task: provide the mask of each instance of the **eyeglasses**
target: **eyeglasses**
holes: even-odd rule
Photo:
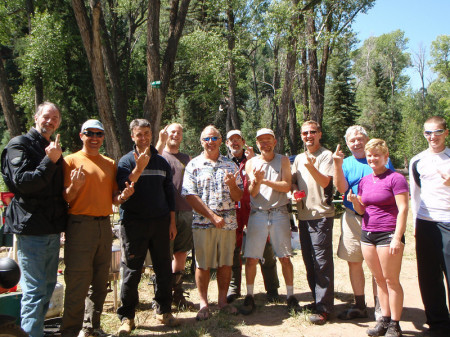
[[[446,131],[443,129],[437,129],[439,130],[429,131],[424,131],[424,136],[427,137],[431,137],[432,134],[436,135],[434,136],[439,136],[443,134]]]
[[[206,137],[201,139],[204,140],[202,141],[209,142],[210,140],[214,142],[218,140],[220,138],[218,137]]]
[[[99,138],[103,137],[104,136],[104,132],[98,131],[100,132],[95,132],[87,130],[82,133],[88,137],[94,137],[94,135]]]
[[[317,130],[312,130],[310,131],[303,131],[302,134],[303,136],[307,136],[308,134],[308,133],[312,135],[315,135],[317,132]]]

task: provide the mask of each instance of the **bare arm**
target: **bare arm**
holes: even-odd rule
[[[136,164],[136,165],[130,174],[129,173],[128,180],[131,182],[137,182],[140,176],[145,169],[151,157],[150,148],[149,146],[144,152],[138,155],[135,151],[134,156]]]
[[[365,212],[365,207],[362,203],[360,199],[360,197],[355,194],[354,195],[351,189],[350,189],[348,194],[347,195],[347,200],[353,204],[353,207],[358,214],[363,215]]]
[[[215,227],[220,228],[224,227],[225,223],[224,219],[213,212],[202,200],[199,196],[195,195],[186,195],[186,200],[196,212],[202,215],[208,219],[213,223]]]
[[[332,178],[331,176],[325,175],[320,172],[314,165],[316,159],[314,157],[310,157],[307,153],[306,156],[306,163],[304,164],[307,169],[316,182],[323,188],[326,188],[329,184]]]
[[[63,196],[65,200],[69,203],[75,199],[81,187],[84,185],[85,181],[85,175],[83,171],[83,165],[82,165],[77,169],[73,169],[70,174],[71,184],[63,190]]]
[[[336,150],[333,154],[334,170],[334,177],[333,182],[337,190],[342,194],[343,194],[347,191],[349,187],[342,168],[344,156],[343,152],[340,150],[340,146],[338,143]]]
[[[409,192],[405,192],[395,195],[395,199],[397,207],[399,212],[397,216],[396,227],[392,240],[390,244],[390,254],[395,254],[400,252],[401,246],[401,239],[406,230],[406,226],[408,210]]]
[[[224,181],[228,186],[230,190],[230,195],[232,200],[236,202],[241,200],[243,194],[243,190],[242,190],[238,187],[236,183],[236,179],[239,174],[239,170],[238,169],[235,173],[235,174],[227,172],[225,176]]]
[[[167,129],[169,125],[166,126],[166,127],[159,132],[159,137],[157,143],[155,147],[159,154],[161,154],[163,151],[166,144],[168,138],[168,134]]]

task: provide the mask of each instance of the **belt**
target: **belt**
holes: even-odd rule
[[[109,219],[109,216],[100,216],[96,217],[93,217],[94,220],[102,220]]]

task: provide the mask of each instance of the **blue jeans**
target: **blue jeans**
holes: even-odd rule
[[[56,283],[60,243],[60,234],[41,235],[40,236],[30,235],[17,235],[18,245],[18,257],[21,274],[20,284],[23,294],[21,302],[21,328],[32,337],[43,337],[44,321]]]

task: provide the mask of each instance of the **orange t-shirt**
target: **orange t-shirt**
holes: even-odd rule
[[[83,169],[86,179],[85,183],[80,189],[75,199],[70,202],[68,213],[70,214],[96,216],[106,216],[112,214],[112,204],[113,192],[119,189],[116,180],[117,167],[114,160],[100,154],[95,156],[91,156],[81,150],[64,158],[64,186],[68,187],[71,183],[70,175],[72,170],[83,165]]]

